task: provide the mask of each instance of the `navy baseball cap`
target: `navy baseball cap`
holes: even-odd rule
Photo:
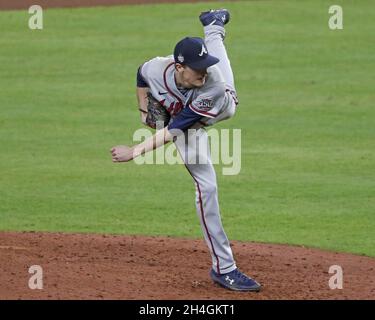
[[[189,66],[191,68],[196,70],[200,70],[205,69],[219,62],[219,59],[209,54],[206,46],[203,39],[198,37],[186,37],[177,43],[174,50],[174,58],[175,62],[180,64]]]

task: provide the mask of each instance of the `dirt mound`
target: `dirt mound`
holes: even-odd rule
[[[228,291],[213,284],[209,278],[210,256],[203,240],[180,239],[161,237],[121,236],[85,234],[38,233],[30,232],[2,232],[0,236],[0,299],[375,299],[375,259],[356,255],[329,252],[292,246],[249,243],[233,241],[234,254],[240,269],[252,276],[265,286],[261,293],[240,293]],[[328,281],[331,276],[328,272],[330,265],[340,265],[343,269],[344,288],[333,290],[329,288]],[[43,270],[43,290],[31,290],[28,285],[31,276],[28,272],[30,265],[40,265]]]

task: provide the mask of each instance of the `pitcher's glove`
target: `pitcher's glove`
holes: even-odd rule
[[[156,129],[157,123],[158,121],[158,128],[163,128],[168,125],[168,124],[170,120],[170,115],[166,109],[160,104],[160,102],[155,99],[149,91],[147,94],[148,100],[147,111],[146,124],[150,127]]]

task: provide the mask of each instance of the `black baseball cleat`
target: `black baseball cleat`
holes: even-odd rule
[[[223,274],[219,274],[212,270],[211,269],[210,275],[212,280],[216,283],[225,288],[236,291],[244,291],[259,292],[262,288],[260,284],[243,273],[237,268],[229,273]]]
[[[228,10],[226,9],[220,9],[216,10],[211,10],[204,12],[200,14],[199,18],[203,26],[213,25],[217,25],[222,27],[229,22],[230,18],[230,14]]]

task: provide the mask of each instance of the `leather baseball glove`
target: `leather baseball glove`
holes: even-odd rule
[[[156,129],[157,123],[158,121],[158,128],[163,128],[168,125],[168,124],[170,120],[170,115],[166,109],[160,104],[160,102],[155,99],[149,91],[147,94],[148,100],[147,111],[146,124],[150,127]]]

